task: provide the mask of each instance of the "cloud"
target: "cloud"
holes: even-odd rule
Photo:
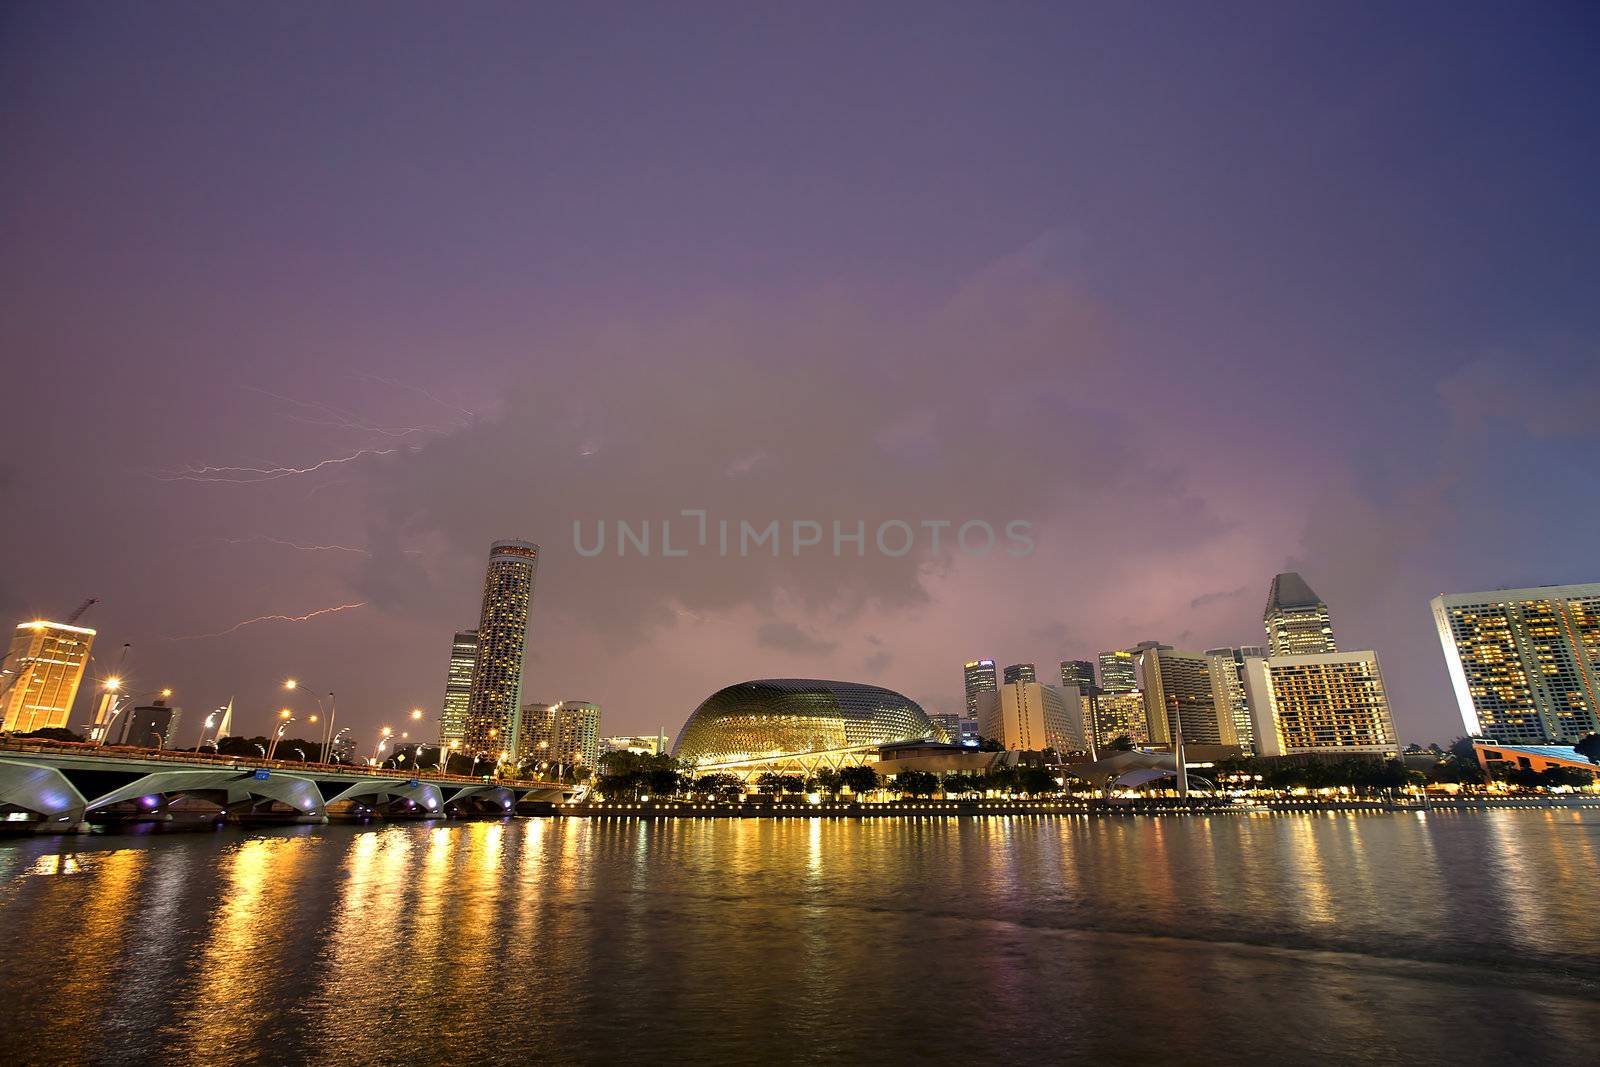
[[[819,639],[792,622],[775,621],[762,624],[756,633],[758,643],[765,647],[795,654],[820,656],[833,651],[837,646],[837,642]]]
[[[1197,609],[1236,598],[1244,594],[1248,588],[1242,585],[1230,590],[1205,593],[1191,599],[1188,604],[1191,609]]]

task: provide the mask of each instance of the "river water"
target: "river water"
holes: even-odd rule
[[[1556,810],[1473,813],[1276,815],[1115,819],[1073,817],[843,821],[598,821],[545,819],[0,840],[0,1063],[492,1062],[809,1063],[829,1062],[1390,1063],[1595,1063],[1600,1012],[1600,812]]]

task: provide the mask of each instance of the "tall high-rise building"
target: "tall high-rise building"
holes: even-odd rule
[[[161,698],[148,705],[136,707],[125,713],[120,724],[121,744],[157,749],[173,747],[176,743],[181,717],[181,708],[170,706]]]
[[[462,739],[467,753],[494,756],[500,752],[516,752],[523,662],[528,638],[530,608],[536,574],[539,547],[526,541],[508,540],[493,543],[485,579],[472,684]]]
[[[1385,688],[1375,654],[1367,650],[1354,652],[1246,658],[1244,668],[1257,755],[1274,756],[1308,753],[1399,755]]]
[[[569,772],[578,767],[585,767],[596,773],[601,750],[599,705],[584,701],[569,700],[551,704],[536,702],[525,704],[522,709],[517,754],[520,761],[537,760]]]
[[[1431,606],[1466,732],[1508,744],[1550,741],[1573,743],[1589,733],[1600,732],[1600,582],[1443,595],[1432,599]]]
[[[1003,683],[1009,685],[1019,682],[1026,683],[1036,683],[1037,679],[1035,665],[1031,663],[1019,663],[1006,666],[1003,672]]]
[[[945,735],[945,740],[951,743],[960,743],[962,716],[959,712],[931,712],[927,714],[929,719],[943,730]]]
[[[1180,723],[1185,743],[1235,745],[1237,739],[1231,715],[1219,707],[1211,681],[1211,660],[1203,654],[1180,652],[1164,646],[1147,647],[1140,655],[1140,673],[1145,704],[1149,743],[1174,744]]]
[[[1244,667],[1246,659],[1266,657],[1264,646],[1242,646],[1237,648],[1227,647],[1206,650],[1205,655],[1210,659],[1211,677],[1214,699],[1223,703],[1227,713],[1233,720],[1237,742],[1246,753],[1253,753],[1253,726],[1245,684]]]
[[[1271,656],[1322,654],[1336,652],[1337,648],[1327,606],[1298,572],[1287,572],[1276,575],[1272,581],[1263,618],[1268,641],[1267,648]]]
[[[472,691],[474,669],[478,648],[477,630],[457,631],[453,638],[448,667],[443,706],[440,718],[440,738],[443,745],[463,739]]]
[[[1100,675],[1100,690],[1106,693],[1122,693],[1138,690],[1138,665],[1136,653],[1128,650],[1100,652],[1098,656]]]
[[[1063,686],[1075,685],[1083,692],[1088,692],[1096,688],[1094,666],[1090,661],[1076,660],[1065,660],[1060,662],[1061,682]]]
[[[980,735],[1000,744],[1006,750],[1041,751],[1048,748],[1060,755],[1086,748],[1079,693],[1075,687],[1044,686],[1034,682],[1005,683],[997,692],[980,695],[978,721]]]
[[[964,681],[967,715],[969,719],[976,719],[979,694],[986,692],[995,692],[997,688],[996,665],[992,659],[982,659],[966,663],[964,669]]]
[[[41,729],[66,727],[88,662],[96,633],[94,629],[40,620],[18,624],[9,653],[0,667],[0,692],[4,693],[0,706],[3,711],[0,728],[7,732],[26,733]]]

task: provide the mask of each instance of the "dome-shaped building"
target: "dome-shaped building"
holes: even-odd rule
[[[673,756],[702,765],[759,760],[817,752],[835,752],[909,740],[944,740],[943,728],[932,722],[919,705],[903,695],[884,688],[857,683],[806,679],[772,679],[742,682],[722,689],[708,697],[688,718],[673,747]]]

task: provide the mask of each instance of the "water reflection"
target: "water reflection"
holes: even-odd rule
[[[132,1060],[208,1063],[232,1059],[517,1062],[538,1054],[576,1063],[647,1055],[712,1063],[808,1059],[1094,1059],[1429,1060],[1429,1049],[1579,1063],[1600,979],[1600,931],[1592,919],[1600,840],[1597,814],[1541,811],[1469,815],[1112,819],[1052,818],[656,822],[523,820],[7,843],[0,851],[0,994],[12,1008],[0,1045],[7,1062]]]

